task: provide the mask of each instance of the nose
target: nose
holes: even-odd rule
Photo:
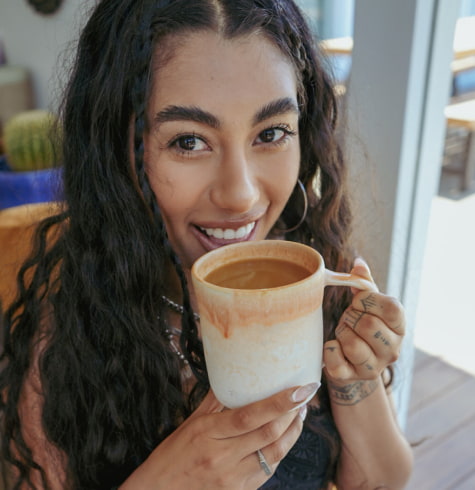
[[[212,203],[222,209],[236,213],[244,213],[249,211],[256,203],[259,199],[260,192],[252,163],[244,154],[239,152],[225,155],[220,162],[218,171],[215,179],[213,182],[210,194]]]

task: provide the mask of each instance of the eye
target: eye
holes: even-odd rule
[[[280,126],[276,127],[271,127],[264,130],[259,134],[257,140],[256,139],[257,144],[277,144],[285,141],[288,136],[292,136],[296,134],[296,133],[286,126]]]
[[[193,134],[186,134],[179,136],[172,141],[169,146],[172,147],[181,152],[187,152],[202,151],[208,149],[208,145],[199,137]]]

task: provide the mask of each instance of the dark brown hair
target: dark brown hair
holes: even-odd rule
[[[0,375],[1,407],[3,414],[3,450],[5,458],[19,470],[19,483],[30,481],[32,471],[40,471],[47,488],[46,475],[33,460],[31,452],[23,439],[17,406],[23,381],[31,366],[31,353],[40,334],[47,335],[47,344],[40,357],[40,371],[44,401],[42,424],[46,437],[68,456],[68,479],[72,488],[103,489],[117,487],[194,408],[209,386],[202,351],[190,305],[186,279],[178,259],[169,244],[161,214],[143,167],[143,143],[152,59],[167,47],[165,40],[199,30],[213,30],[230,39],[257,31],[277,46],[294,65],[299,83],[301,161],[300,176],[311,203],[305,222],[285,238],[309,244],[321,251],[328,267],[348,271],[352,257],[347,246],[350,218],[346,197],[345,168],[335,136],[337,110],[332,85],[301,12],[291,0],[103,0],[98,3],[82,33],[70,82],[66,92],[62,121],[64,128],[64,212],[41,223],[35,253],[23,267],[19,284],[20,295],[6,314],[5,348],[1,359],[7,364]],[[185,307],[181,344],[198,382],[190,398],[183,396],[179,363],[169,349],[165,331],[163,306],[158,299],[165,292],[167,281],[165,265],[171,259],[181,280]],[[333,329],[348,300],[344,293],[335,291],[325,297],[326,340],[333,335]],[[299,220],[300,209],[292,196],[281,219],[288,227]],[[61,226],[61,235],[47,248],[46,235],[53,226]],[[39,320],[47,305],[53,313],[46,330]],[[34,269],[34,277],[27,285],[25,276]],[[332,459],[335,463],[339,447],[335,443]],[[129,136],[133,120],[133,139]]]

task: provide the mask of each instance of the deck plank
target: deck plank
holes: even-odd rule
[[[475,471],[470,474],[465,476],[462,481],[457,482],[456,485],[457,490],[471,490],[475,489]]]
[[[475,486],[475,459],[473,455],[475,436],[475,377],[464,371],[454,367],[440,359],[416,349],[411,397],[406,432],[409,441],[413,443],[423,440],[414,449],[415,462],[413,475],[406,490],[473,490]]]
[[[455,429],[474,414],[475,402],[475,378],[467,376],[462,382],[446,390],[429,404],[424,406],[409,417],[407,427],[407,435],[417,441],[421,439],[435,440]]]
[[[424,407],[436,398],[460,383],[467,377],[467,374],[461,370],[447,364],[435,357],[431,357],[421,365],[414,364],[414,373],[411,391],[411,400],[409,410],[409,415]]]
[[[415,349],[414,354],[414,370],[416,370],[428,363],[430,363],[436,360],[436,358],[428,353],[420,349]]]
[[[406,490],[426,490],[461,489],[462,485],[473,490],[474,486],[469,486],[475,467],[475,460],[473,456],[475,429],[475,415],[471,420],[454,431],[444,439],[433,445],[416,459],[414,471],[409,484]]]

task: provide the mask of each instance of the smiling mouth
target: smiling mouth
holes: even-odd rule
[[[232,229],[228,228],[225,229],[221,228],[203,228],[199,227],[200,231],[201,231],[209,237],[218,239],[231,240],[241,239],[251,234],[255,227],[256,223],[255,221],[236,229]]]

